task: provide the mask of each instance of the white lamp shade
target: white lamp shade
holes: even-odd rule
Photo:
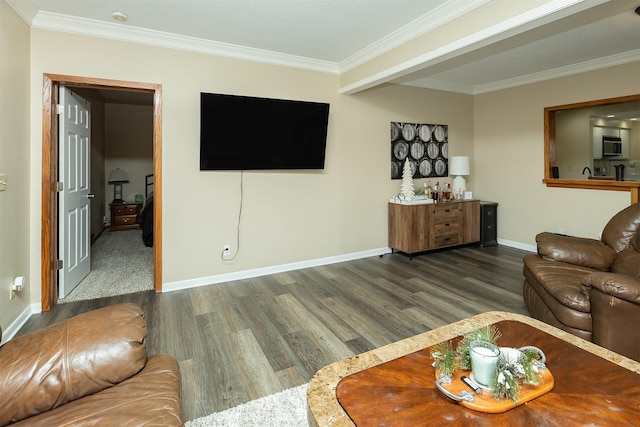
[[[108,181],[109,184],[120,183],[128,183],[129,179],[127,175],[122,169],[118,168],[117,168],[113,170],[109,176]]]
[[[450,160],[449,169],[449,174],[452,175],[462,176],[469,175],[470,173],[469,160],[469,156],[452,156]]]
[[[466,182],[463,176],[469,175],[470,171],[469,162],[469,156],[452,156],[450,160],[449,169],[449,175],[457,175],[454,179],[452,185],[452,189],[453,195],[457,200],[461,199],[463,195],[466,190]]]

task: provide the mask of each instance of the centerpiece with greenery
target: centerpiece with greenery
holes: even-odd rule
[[[523,349],[507,348],[501,348],[500,356],[497,365],[496,373],[492,378],[490,386],[492,395],[496,400],[510,399],[516,404],[520,395],[520,387],[525,384],[537,386],[541,377],[540,366],[545,366],[539,362],[540,354],[538,349],[523,347]],[[454,349],[452,341],[444,342],[431,347],[430,355],[434,360],[433,366],[439,371],[441,375],[452,376],[457,369],[468,371],[472,370],[469,343],[474,340],[486,341],[496,345],[502,334],[493,324],[465,334]]]

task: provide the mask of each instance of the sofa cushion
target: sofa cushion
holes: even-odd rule
[[[537,249],[538,253],[543,259],[571,264],[571,265],[584,267],[604,271],[608,271],[616,256],[616,252],[599,240],[561,235],[546,232],[536,235]]]
[[[137,426],[183,426],[181,403],[181,379],[178,364],[173,357],[166,355],[155,355],[149,357],[145,366],[138,374],[114,386],[97,393],[69,403],[63,406],[16,423],[15,426],[40,426],[44,427],[55,426]]]
[[[133,304],[120,304],[91,311],[66,320],[59,323],[7,342],[0,349],[0,388],[2,395],[0,402],[0,425],[24,419],[50,410],[80,398],[108,388],[134,375],[143,368],[146,360],[146,350],[143,343],[146,333],[142,310]]]
[[[607,245],[612,248],[618,253],[626,249],[629,245],[630,241],[636,237],[636,233],[640,228],[640,203],[635,203],[616,214],[606,225],[603,231],[601,240]]]
[[[588,313],[591,311],[590,303],[588,298],[582,291],[582,278],[594,272],[594,270],[587,268],[561,262],[545,260],[535,255],[526,255],[523,260],[525,267],[524,272],[526,276],[530,275],[532,280],[541,286],[558,302],[562,305],[581,312]]]

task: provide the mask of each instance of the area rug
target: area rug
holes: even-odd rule
[[[91,262],[90,273],[64,298],[59,299],[57,303],[65,303],[126,294],[154,289],[153,277],[154,265],[154,254],[153,249],[144,245],[141,230],[126,230],[109,233],[104,231],[91,247]]]
[[[306,384],[254,400],[246,403],[211,415],[186,422],[184,427],[304,427],[308,427],[306,394],[307,384]]]

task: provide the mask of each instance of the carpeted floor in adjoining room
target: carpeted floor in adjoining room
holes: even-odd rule
[[[64,303],[119,295],[144,291],[153,290],[154,254],[153,248],[144,246],[141,230],[128,230],[102,233],[92,246],[91,251],[91,271],[65,298],[59,299],[57,303]]]

